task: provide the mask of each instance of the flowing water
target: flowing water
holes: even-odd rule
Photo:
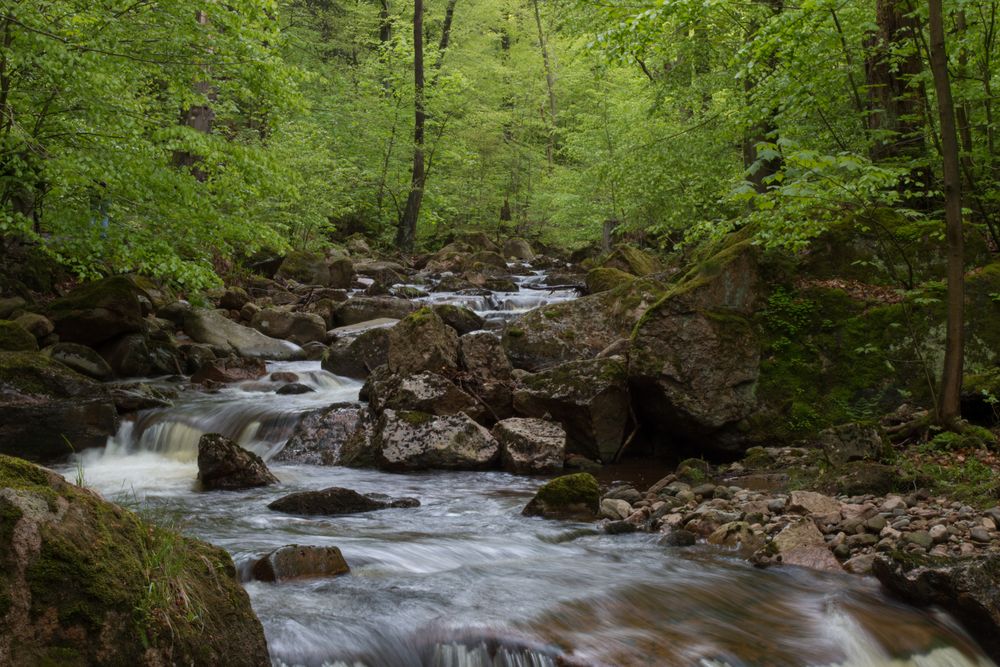
[[[520,510],[543,480],[498,473],[427,472],[403,475],[335,467],[271,464],[281,486],[234,492],[198,493],[195,488],[197,440],[204,431],[222,432],[268,458],[280,449],[302,413],[330,403],[356,399],[360,383],[326,374],[315,362],[272,364],[270,369],[294,372],[316,393],[278,397],[269,381],[244,383],[213,394],[186,393],[170,408],[151,410],[126,423],[105,450],[81,455],[85,483],[108,496],[138,503],[188,533],[228,549],[244,573],[253,559],[286,544],[337,545],[351,565],[351,574],[332,579],[275,584],[244,582],[265,629],[274,664],[343,667],[543,667],[559,665],[769,666],[952,667],[992,664],[945,613],[908,607],[886,598],[873,580],[793,568],[757,570],[731,554],[707,547],[680,549],[660,546],[652,535],[606,536],[589,525],[521,517]],[[334,517],[298,517],[268,510],[266,504],[287,493],[331,486],[420,498],[421,507]],[[73,478],[76,467],[62,470]]]

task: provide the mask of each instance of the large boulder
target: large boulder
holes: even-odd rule
[[[202,490],[237,490],[279,483],[277,478],[272,474],[259,456],[245,449],[226,437],[216,433],[207,433],[200,438],[198,446],[198,481]]]
[[[480,418],[482,410],[480,403],[450,380],[440,375],[427,371],[411,375],[402,376],[394,374],[386,367],[371,376],[361,394],[369,401],[373,410],[380,412],[386,409],[416,411],[442,416],[453,415],[463,412],[474,418]]]
[[[58,343],[43,350],[43,354],[79,373],[100,381],[109,381],[113,377],[114,372],[102,356],[89,347],[74,343]]]
[[[0,351],[19,352],[31,352],[38,351],[38,344],[35,337],[17,322],[5,320],[0,320]]]
[[[347,289],[351,287],[355,271],[352,261],[348,258],[343,256],[334,258],[329,262],[330,287],[340,289]]]
[[[664,294],[664,285],[652,279],[641,279],[611,290],[569,301],[541,307],[527,313],[509,323],[504,330],[502,344],[514,367],[534,372],[563,362],[592,358],[616,341],[630,336],[635,325],[644,312]]]
[[[355,297],[338,305],[334,313],[334,323],[339,327],[385,318],[402,319],[420,307],[408,299],[383,297]]]
[[[618,270],[632,275],[641,277],[662,271],[662,265],[656,257],[649,253],[632,246],[624,245],[616,247],[611,254],[600,263],[602,267]]]
[[[333,374],[356,379],[366,379],[372,371],[388,363],[389,339],[389,329],[380,327],[365,330],[356,335],[336,337],[322,361],[322,368]]]
[[[461,336],[459,362],[463,375],[462,386],[488,408],[491,416],[499,421],[513,416],[512,369],[498,337],[491,332],[480,331]]]
[[[54,332],[54,325],[49,319],[39,313],[29,312],[15,318],[14,322],[21,326],[37,339],[42,339]]]
[[[383,494],[361,494],[354,490],[341,487],[331,487],[317,491],[307,491],[290,494],[272,502],[267,506],[271,510],[300,515],[336,515],[360,513],[391,508],[410,508],[419,506],[419,501],[413,498],[391,498]]]
[[[530,244],[526,240],[519,238],[511,238],[504,243],[502,251],[503,256],[508,259],[525,260],[530,260],[534,258],[534,253]]]
[[[560,425],[547,420],[527,418],[510,418],[498,422],[493,428],[491,432],[500,445],[500,458],[502,468],[510,472],[530,474],[545,474],[561,471],[564,466],[566,443],[566,432]]]
[[[231,383],[257,379],[265,375],[267,371],[266,365],[262,359],[234,357],[208,359],[203,362],[192,376],[191,381],[195,383],[215,382],[220,383]]]
[[[445,469],[485,469],[492,466],[499,454],[499,445],[486,429],[463,413],[449,416],[437,416],[422,412],[385,410],[379,418],[373,429],[372,443],[378,465],[383,468],[392,470]]]
[[[340,456],[343,445],[361,427],[361,410],[356,404],[338,403],[308,414],[302,418],[284,447],[273,459],[278,461],[317,465],[337,465],[340,461]]]
[[[626,284],[630,283],[636,279],[636,275],[611,267],[598,267],[588,272],[585,281],[588,294],[595,294],[607,291]]]
[[[115,376],[124,378],[149,376],[153,369],[153,362],[148,339],[144,334],[129,334],[103,344],[99,349],[100,354],[107,362]]]
[[[269,337],[287,340],[300,346],[313,341],[324,341],[326,337],[326,322],[322,316],[312,313],[300,312],[274,308],[266,308],[253,315],[250,323],[253,328]]]
[[[0,352],[0,454],[9,454],[36,461],[50,460],[87,448],[105,446],[108,437],[114,434],[118,425],[117,413],[111,396],[106,387],[41,354],[22,352]]]
[[[303,359],[304,354],[301,348],[293,343],[269,337],[253,329],[229,320],[221,311],[195,308],[184,314],[183,329],[192,340],[212,346],[215,350],[224,354],[234,352],[240,356],[281,361]]]
[[[407,316],[389,331],[388,366],[394,373],[411,374],[425,371],[440,372],[455,371],[458,367],[459,344],[457,332],[450,327],[430,308],[423,308]]]
[[[448,325],[455,329],[459,336],[483,329],[485,322],[483,318],[470,309],[450,304],[440,304],[432,306],[432,310]]]
[[[958,618],[994,660],[1000,660],[1000,553],[962,559],[896,553],[878,555],[873,563],[873,572],[880,582],[894,594],[913,604],[940,606]]]
[[[319,578],[326,578],[348,573],[350,569],[339,548],[332,546],[323,547],[317,546],[286,545],[269,553],[254,563],[251,572],[254,579],[267,582],[275,582]]]
[[[277,271],[278,277],[293,280],[300,283],[311,285],[330,286],[331,277],[330,270],[325,258],[322,254],[303,251],[293,251],[286,256]]]
[[[48,306],[48,314],[61,341],[74,342],[92,346],[125,334],[142,333],[144,314],[140,296],[148,300],[139,288],[127,276],[114,276],[76,288],[65,297],[55,300]]]
[[[540,516],[545,518],[590,521],[596,520],[600,502],[600,488],[596,479],[588,473],[576,473],[555,478],[542,486],[522,511],[524,516]]]
[[[642,317],[632,337],[628,374],[640,422],[651,432],[670,433],[682,444],[696,443],[730,451],[741,448],[744,436],[739,424],[756,409],[756,385],[760,370],[760,346],[756,332],[749,318],[757,301],[758,277],[753,248],[737,245],[682,280]]]
[[[519,414],[539,418],[549,416],[563,425],[567,435],[567,452],[606,462],[613,461],[622,444],[630,415],[626,365],[621,356],[570,362],[524,378],[521,387],[514,392],[514,408]]]
[[[58,475],[15,458],[0,457],[0,665],[232,665],[236,667],[264,667],[270,664],[263,630],[236,575],[234,564],[225,550],[144,522],[135,515],[84,489],[69,484]]]

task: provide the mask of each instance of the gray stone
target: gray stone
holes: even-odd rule
[[[228,319],[219,311],[195,308],[184,316],[184,330],[195,342],[207,344],[218,350],[225,351],[234,351],[240,356],[279,361],[302,359],[304,354],[301,348],[293,343],[269,337],[253,329],[239,324]]]
[[[496,460],[499,454],[499,445],[489,432],[465,414],[446,416],[436,416],[421,412],[407,411],[396,411],[386,409],[374,427],[373,443],[379,465],[387,469],[409,470],[433,468],[452,469],[482,469],[490,467]]]
[[[332,577],[348,573],[350,569],[338,547],[288,545],[275,550],[264,556],[252,566],[252,577],[260,581],[273,582]]]
[[[241,447],[236,443],[219,434],[207,433],[200,438],[198,452],[198,482],[203,490],[236,490],[262,486],[278,483],[277,478],[272,474],[259,456]]]
[[[419,500],[412,498],[391,498],[383,494],[361,494],[353,490],[341,487],[331,487],[318,491],[307,491],[290,494],[272,502],[267,507],[272,510],[301,515],[337,515],[361,513],[392,508],[410,508],[420,506]]]
[[[503,469],[514,473],[542,474],[558,472],[563,469],[566,444],[566,433],[560,425],[546,420],[526,418],[511,418],[498,422],[490,432],[500,445],[500,459]]]

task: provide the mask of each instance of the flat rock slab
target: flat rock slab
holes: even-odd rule
[[[390,328],[396,324],[401,320],[393,318],[382,317],[353,324],[338,327],[331,330],[327,333],[339,337],[350,337],[372,329],[383,328]]]

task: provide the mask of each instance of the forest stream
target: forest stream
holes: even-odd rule
[[[683,549],[658,545],[658,534],[606,535],[585,524],[523,517],[520,511],[544,479],[493,472],[428,472],[403,474],[272,461],[303,413],[332,403],[357,400],[362,383],[326,373],[317,362],[269,363],[269,371],[294,371],[315,393],[277,396],[265,380],[232,385],[213,394],[190,392],[169,407],[145,411],[126,423],[103,451],[89,451],[59,469],[69,480],[82,473],[85,483],[110,498],[152,514],[157,520],[229,550],[241,569],[255,610],[262,621],[274,665],[399,667],[422,665],[447,667],[576,665],[777,666],[849,665],[853,667],[993,665],[951,617],[941,611],[913,608],[888,598],[874,579],[792,567],[759,569],[718,547],[704,546]],[[265,458],[281,485],[234,492],[198,492],[194,487],[198,438],[205,432],[222,432]],[[351,566],[350,574],[336,578],[274,584],[248,580],[249,564],[262,554],[287,544],[337,545]],[[421,506],[334,517],[301,517],[268,510],[268,503],[291,492],[332,487],[418,498]],[[461,303],[494,322],[545,303],[573,298],[571,290],[536,290],[539,274],[521,278],[519,294],[469,298],[453,294],[434,294],[435,302]]]

